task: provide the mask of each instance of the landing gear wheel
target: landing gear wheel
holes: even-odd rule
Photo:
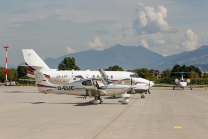
[[[147,91],[145,91],[145,94],[147,94]]]
[[[174,87],[173,90],[175,89]]]
[[[191,90],[193,89],[191,88],[190,88]]]
[[[99,103],[100,105],[103,101],[103,99],[100,99],[100,103]]]
[[[141,95],[141,98],[144,99],[146,97],[143,95]]]

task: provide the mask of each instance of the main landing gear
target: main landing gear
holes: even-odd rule
[[[103,101],[104,100],[99,97],[101,96],[95,96],[93,97],[96,98],[88,103],[97,104],[101,104]]]
[[[122,94],[121,97],[125,99],[118,101],[119,102],[123,104],[123,105],[127,105],[129,102],[129,100],[128,100],[130,96],[130,94],[124,93],[126,94]]]
[[[142,93],[141,98],[144,99],[145,99],[145,97]]]

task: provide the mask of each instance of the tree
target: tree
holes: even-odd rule
[[[117,65],[116,65],[112,67],[111,66],[107,69],[104,70],[106,71],[124,71],[122,68]]]
[[[134,71],[140,76],[140,77],[145,78],[149,77],[149,70],[146,68],[141,68],[143,69],[138,69]]]
[[[203,73],[203,78],[208,78],[208,73]]]
[[[16,69],[14,68],[10,68],[12,69],[8,69],[8,80],[11,81],[17,81],[18,79],[18,73]]]
[[[5,68],[1,67],[0,68],[0,82],[4,82],[5,78],[6,71]]]
[[[27,70],[25,66],[18,66],[17,70],[18,74],[18,78],[20,78],[24,77],[25,78],[27,74]]]
[[[173,67],[173,68],[171,72],[171,77],[181,77],[181,73],[173,73],[176,72],[181,72],[181,66],[177,64]]]
[[[161,73],[162,78],[170,78],[171,74],[171,70],[163,70],[162,75]]]
[[[76,70],[80,70],[80,68],[76,65],[75,60],[75,58],[74,57],[70,58],[71,57],[65,57],[61,63],[59,63],[58,68],[60,70],[72,70],[72,69]]]

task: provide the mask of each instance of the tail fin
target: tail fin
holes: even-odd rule
[[[29,67],[40,67],[42,69],[50,69],[45,63],[37,54],[33,49],[22,49],[23,54],[25,62],[25,64]],[[34,71],[34,68],[30,68],[30,69]]]
[[[34,71],[35,78],[36,84],[38,88],[38,91],[42,93],[47,93],[53,91],[56,87],[57,89],[57,85],[54,85],[50,83],[46,77],[48,75],[43,74],[42,72],[37,70],[38,71]]]

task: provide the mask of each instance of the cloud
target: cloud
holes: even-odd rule
[[[175,46],[176,50],[177,49],[181,48],[179,46]]]
[[[156,12],[154,8],[155,7],[145,6],[141,3],[139,3],[139,7],[135,10],[137,11],[135,12],[137,17],[133,21],[133,28],[134,28],[137,35],[148,34],[159,33],[157,32],[166,33],[176,33],[178,30],[174,28],[170,27],[167,21],[165,21],[165,19],[167,16],[167,9],[163,6],[158,6],[158,8]]]
[[[97,36],[95,36],[93,41],[90,41],[88,45],[88,46],[92,48],[99,49],[104,45]]]
[[[96,31],[98,35],[104,35],[108,33],[108,32],[100,29]]]
[[[128,27],[125,23],[124,26],[123,24],[121,28],[115,27],[117,28],[114,28],[115,33],[116,32],[121,33],[123,34],[121,36],[123,41],[126,37],[126,32],[128,32],[130,28],[131,27]]]
[[[140,43],[140,45],[141,45],[146,48],[150,48],[149,47],[146,41],[142,39]]]
[[[126,37],[126,33],[122,34],[122,39],[123,41]]]
[[[161,45],[166,43],[166,42],[163,38],[162,40],[163,36],[162,33],[159,33],[155,34],[148,35],[149,37],[148,43],[149,43],[153,45],[158,44],[156,45]]]
[[[115,27],[117,28],[114,28],[115,33],[116,32],[120,32],[125,33],[123,32],[128,32],[130,28],[125,24],[124,25],[123,24],[121,28]]]
[[[69,47],[67,47],[66,54],[75,53],[76,51]]]
[[[198,41],[198,37],[195,33],[194,35],[194,32],[190,29],[189,28],[185,34],[185,39],[181,40],[180,45],[180,49],[187,51],[189,51],[193,50],[197,48]]]

